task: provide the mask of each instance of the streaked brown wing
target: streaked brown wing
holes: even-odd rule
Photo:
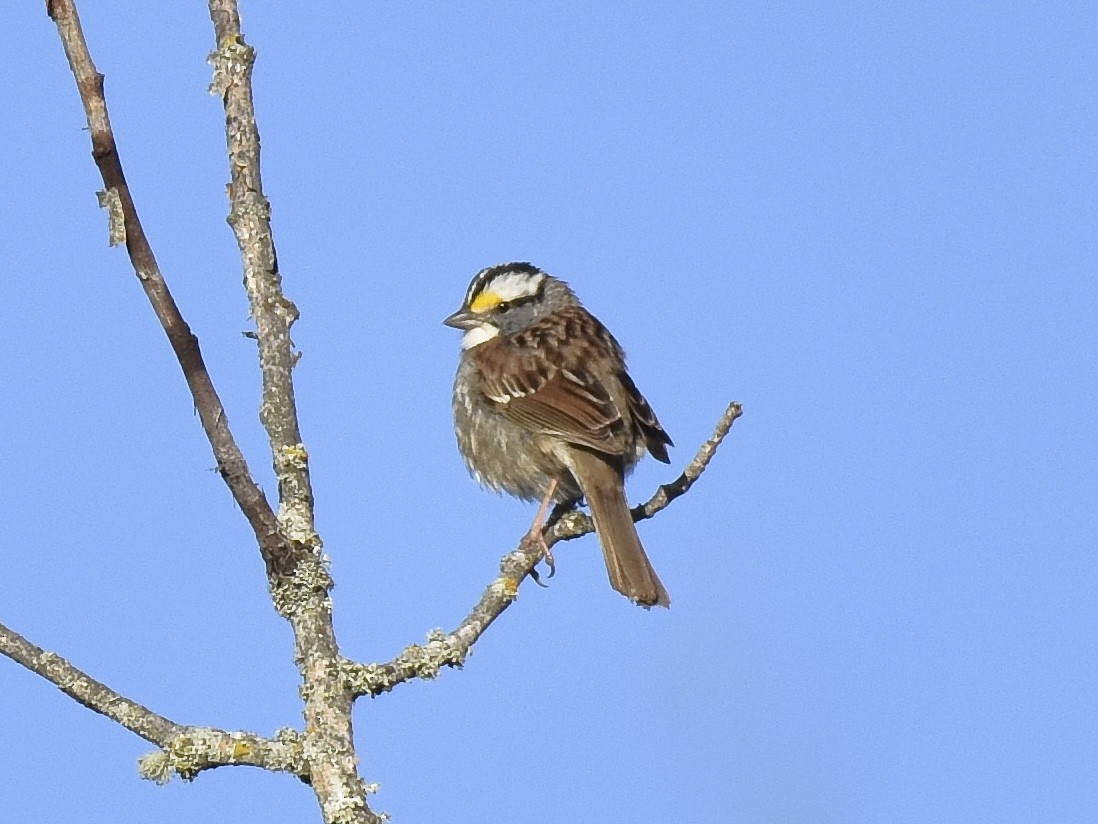
[[[600,397],[595,393],[606,391],[598,384],[581,384],[560,372],[555,375],[535,394],[516,399],[510,402],[503,411],[511,419],[532,429],[556,436],[573,443],[590,447],[609,454],[621,454],[625,449],[620,435],[623,419],[608,394]]]
[[[478,367],[483,394],[496,403],[499,411],[521,426],[610,454],[622,454],[626,447],[622,414],[610,393],[597,376],[583,366],[582,361],[612,363],[616,361],[612,340],[599,334],[603,327],[587,315],[597,326],[594,335],[584,334],[582,347],[574,336],[569,347],[561,347],[562,337],[575,333],[571,324],[561,323],[559,317],[551,316],[510,339],[496,339],[475,348],[472,352]]]

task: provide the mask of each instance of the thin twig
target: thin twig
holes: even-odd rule
[[[0,624],[0,652],[55,685],[64,693],[90,709],[115,721],[144,739],[160,747],[167,747],[173,737],[179,734],[184,727],[123,696],[79,670],[62,657],[38,647],[11,629]]]
[[[541,547],[521,545],[502,559],[499,576],[488,586],[471,612],[452,632],[432,631],[425,645],[411,645],[389,662],[382,664],[362,664],[344,658],[343,670],[356,696],[375,696],[389,691],[399,684],[415,678],[435,678],[444,667],[461,667],[474,644],[485,631],[516,599],[519,586],[532,572],[542,557]],[[742,411],[741,404],[731,403],[718,422],[712,436],[704,442],[680,476],[669,484],[662,485],[648,501],[632,510],[634,521],[650,518],[688,491],[707,468],[717,449]],[[574,539],[594,531],[593,519],[581,512],[573,511],[561,518],[546,534],[546,542],[550,547],[561,541]]]
[[[49,0],[46,10],[56,25],[85,110],[92,143],[92,154],[111,201],[121,208],[126,248],[134,270],[167,336],[184,374],[203,428],[210,442],[218,470],[253,529],[268,568],[288,574],[292,569],[292,548],[283,536],[273,510],[252,477],[246,461],[230,431],[226,414],[203,360],[198,341],[185,321],[166,284],[144,231],[126,181],[109,118],[103,90],[103,76],[96,69],[88,49],[73,0]]]
[[[197,727],[178,724],[129,699],[91,677],[60,656],[39,647],[0,623],[0,652],[58,687],[62,692],[93,711],[109,718],[160,748],[159,752],[142,758],[141,769],[143,776],[162,783],[174,772],[187,780],[193,779],[199,772],[220,766],[247,765],[294,773],[307,782],[309,777],[301,743],[296,733],[284,729],[273,740],[243,731],[229,732],[213,728]]]
[[[665,508],[674,500],[687,492],[705,470],[736,419],[742,415],[742,405],[734,402],[729,404],[716,426],[713,435],[706,440],[678,478],[669,483],[661,485],[649,500],[631,510],[634,521],[649,519]],[[571,540],[593,532],[595,528],[594,521],[590,516],[578,511],[574,511],[564,516],[555,526],[547,542],[551,545],[558,541]]]

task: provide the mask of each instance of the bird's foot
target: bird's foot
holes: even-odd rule
[[[549,571],[547,578],[552,578],[555,574],[555,560],[552,552],[544,538],[544,534],[539,530],[528,533],[521,541],[520,546],[526,549],[532,549],[537,548],[541,550],[542,555],[542,559],[545,563]],[[536,568],[531,571],[531,576],[535,582],[542,586],[546,586],[541,580]]]

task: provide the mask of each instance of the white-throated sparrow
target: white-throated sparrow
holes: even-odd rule
[[[465,332],[454,388],[453,407],[458,447],[471,473],[483,485],[528,500],[543,501],[530,535],[540,538],[542,517],[549,503],[568,504],[585,497],[590,507],[613,588],[642,606],[669,606],[670,600],[640,542],[624,492],[624,478],[647,451],[660,461],[669,462],[667,447],[673,443],[627,373],[623,351],[609,331],[583,307],[567,284],[528,263],[516,262],[485,268],[473,278],[460,309],[443,322]]]

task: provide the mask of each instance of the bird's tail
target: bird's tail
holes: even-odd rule
[[[616,590],[642,607],[669,606],[670,598],[649,560],[637,533],[624,492],[624,479],[621,470],[597,454],[577,448],[571,450],[573,471],[590,507],[600,541],[611,585]]]

